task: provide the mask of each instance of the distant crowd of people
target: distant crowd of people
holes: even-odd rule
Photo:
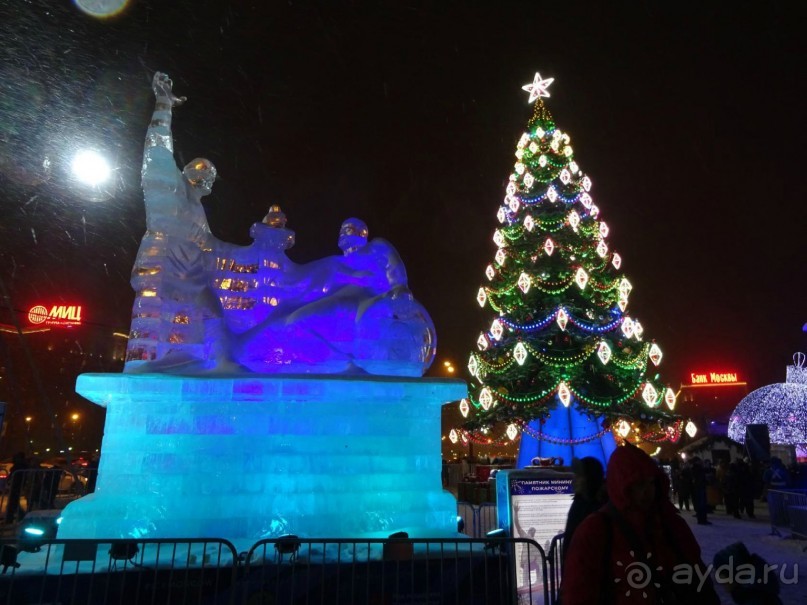
[[[710,524],[707,513],[714,512],[718,506],[724,506],[726,513],[740,519],[744,514],[749,518],[755,518],[755,501],[764,501],[768,490],[784,489],[794,486],[796,478],[802,474],[800,466],[794,465],[792,469],[786,468],[780,458],[772,457],[769,462],[758,463],[742,457],[731,461],[723,459],[715,466],[711,460],[695,456],[679,464],[672,465],[672,488],[680,510],[693,510],[700,524]]]

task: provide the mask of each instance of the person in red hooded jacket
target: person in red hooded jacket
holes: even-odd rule
[[[681,603],[688,605],[715,605],[721,603],[702,561],[700,548],[691,530],[670,500],[668,477],[645,452],[632,445],[626,445],[614,451],[607,465],[606,486],[610,502],[584,520],[577,529],[565,553],[561,598],[562,605],[597,605],[601,603],[616,605],[639,603],[646,605]]]

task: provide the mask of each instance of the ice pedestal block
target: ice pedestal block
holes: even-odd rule
[[[76,392],[107,410],[96,492],[66,506],[58,538],[175,537],[218,537],[241,543],[291,533],[306,537],[350,537],[417,527],[435,536],[456,532],[456,500],[441,485],[441,404],[464,397],[467,385],[460,380],[368,376],[254,375],[231,377],[186,377],[162,374],[85,374],[78,377]]]
[[[590,456],[599,459],[605,467],[610,456],[617,446],[611,430],[602,433],[601,422],[588,416],[571,406],[567,408],[558,405],[543,422],[535,420],[529,424],[529,428],[546,436],[549,439],[537,439],[531,436],[528,431],[522,432],[520,448],[516,467],[521,468],[529,466],[535,457],[550,458],[561,458],[564,465],[570,465],[573,459]],[[599,435],[592,439],[586,439],[595,435]]]

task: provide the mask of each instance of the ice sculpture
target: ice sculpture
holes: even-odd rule
[[[323,258],[306,264],[294,264],[285,254],[295,240],[279,207],[273,206],[263,222],[252,226],[253,245],[240,246],[220,241],[212,235],[200,199],[211,192],[217,169],[207,160],[197,157],[180,172],[174,160],[171,130],[172,108],[185,101],[173,95],[171,80],[163,74],[157,74],[152,85],[158,102],[147,133],[142,174],[148,228],[140,246],[131,281],[136,293],[125,371],[182,373],[215,372],[299,372],[322,373],[361,372],[386,375],[421,376],[435,358],[435,331],[429,315],[408,290],[405,267],[393,245],[379,238],[369,241],[367,226],[357,218],[342,223],[338,244],[344,255]]]
[[[217,172],[210,161],[196,158],[181,172],[174,163],[171,133],[171,109],[185,101],[173,94],[171,80],[157,73],[152,84],[158,102],[147,135],[142,174],[148,224],[131,277],[136,296],[124,374],[85,374],[77,380],[77,392],[107,409],[96,492],[65,507],[59,538],[171,537],[222,537],[244,549],[260,538],[292,533],[312,537],[352,537],[408,531],[412,536],[437,537],[456,534],[456,499],[441,487],[440,405],[461,398],[467,389],[463,381],[421,378],[436,353],[432,319],[408,290],[405,267],[392,245],[381,239],[369,240],[367,226],[356,218],[343,222],[337,243],[343,253],[298,265],[286,257],[296,238],[279,207],[273,206],[263,221],[251,226],[252,245],[240,246],[218,240],[211,233],[200,200],[211,191]]]

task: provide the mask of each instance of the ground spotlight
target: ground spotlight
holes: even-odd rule
[[[501,553],[505,553],[505,547],[507,543],[501,539],[509,537],[506,531],[507,530],[499,528],[490,531],[485,534],[486,538],[492,539],[485,543],[485,550],[498,551]]]
[[[402,531],[391,534],[388,538],[388,541],[383,544],[383,559],[395,561],[410,560],[414,557],[414,544],[409,540],[409,536],[407,532]]]
[[[59,524],[61,520],[61,510],[46,509],[28,513],[21,522],[18,528],[17,539],[19,548],[24,551],[31,552],[38,552],[44,542],[55,539],[57,534]]]
[[[110,558],[114,561],[130,561],[139,551],[138,545],[134,542],[124,541],[126,542],[118,542],[112,543],[109,552]]]
[[[291,534],[286,534],[278,538],[274,546],[276,553],[276,562],[282,563],[284,555],[289,555],[289,561],[294,562],[297,557],[301,543],[301,542],[298,536]]]

